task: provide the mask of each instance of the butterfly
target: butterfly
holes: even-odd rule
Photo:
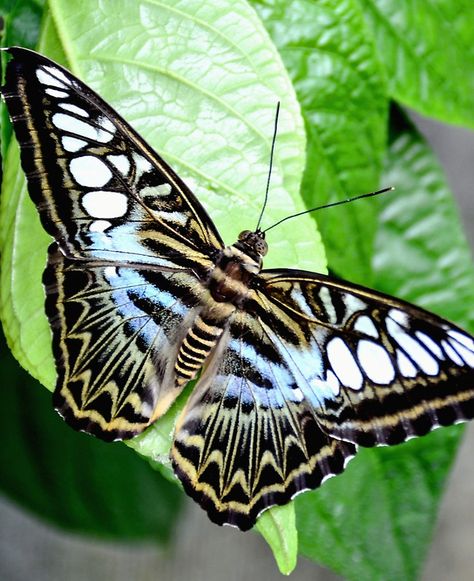
[[[43,279],[58,379],[53,398],[54,406],[70,426],[108,441],[133,438],[165,413],[189,381],[200,376],[175,426],[171,455],[172,465],[186,492],[206,510],[212,522],[250,529],[264,509],[289,502],[297,493],[320,486],[329,477],[341,473],[360,446],[393,445],[438,428],[474,417],[474,340],[466,332],[435,315],[393,297],[320,274],[290,269],[261,269],[268,247],[262,230],[242,232],[234,244],[226,246],[209,216],[183,181],[109,105],[67,70],[40,54],[21,48],[10,48],[3,94],[21,150],[21,163],[44,228],[53,238]]]

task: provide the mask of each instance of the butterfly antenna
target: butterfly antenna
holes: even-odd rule
[[[255,231],[258,232],[260,225],[268,200],[269,188],[272,170],[275,144],[277,132],[280,107],[280,101],[278,101],[277,105],[274,125],[274,129],[271,148],[269,169],[264,200],[264,202],[261,210],[256,229]]]
[[[352,202],[361,199],[375,196],[391,191],[395,189],[394,187],[388,187],[383,189],[368,193],[360,195],[354,197],[323,205],[306,210],[300,212],[286,217],[277,222],[263,231],[267,232],[271,229],[290,219],[309,213],[319,210],[328,208]]]

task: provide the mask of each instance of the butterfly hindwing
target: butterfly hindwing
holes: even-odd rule
[[[263,272],[266,283],[260,298],[266,309],[261,322],[271,328],[283,357],[298,375],[301,388],[314,406],[320,426],[331,436],[348,440],[361,445],[396,444],[414,436],[423,435],[437,427],[471,419],[474,415],[474,342],[471,336],[452,324],[424,310],[389,296],[319,274],[284,270]]]
[[[242,312],[236,314],[222,342],[202,375],[178,421],[171,454],[175,471],[181,479],[186,490],[208,513],[211,520],[219,524],[228,523],[245,530],[253,526],[258,515],[268,507],[289,502],[299,492],[316,488],[326,479],[342,472],[357,450],[353,444],[332,438],[321,429],[310,401],[303,397],[271,337],[252,315]]]
[[[65,258],[55,243],[50,246],[48,265],[43,278],[47,295],[46,310],[53,332],[53,347],[58,375],[57,387],[54,396],[54,405],[72,427],[92,433],[106,440],[129,438],[140,432],[165,411],[181,391],[175,386],[174,361],[178,347],[192,320],[199,314],[202,290],[193,276],[185,272],[172,272],[137,268],[128,265],[122,266],[91,264],[85,270],[81,262]]]
[[[183,182],[171,169],[138,135],[133,129],[94,92],[65,69],[42,56],[26,49],[8,48],[13,57],[7,65],[5,85],[2,89],[21,149],[22,166],[28,178],[30,194],[37,206],[45,229],[55,238],[65,253],[78,259],[115,261],[146,264],[171,268],[209,268],[209,259],[222,245],[219,235],[205,211]]]

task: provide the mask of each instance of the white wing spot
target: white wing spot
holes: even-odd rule
[[[153,167],[151,163],[147,159],[140,155],[134,154],[133,156],[136,168],[136,179],[138,180],[144,172],[145,173],[151,171]]]
[[[441,343],[448,357],[455,363],[460,366],[464,366],[464,362],[463,360],[455,350],[456,349],[453,349],[448,341],[443,340]]]
[[[93,221],[90,225],[88,229],[92,232],[97,232],[102,233],[106,231],[111,225],[112,227],[112,223],[106,220],[99,220],[101,219]]]
[[[400,310],[396,309],[391,309],[388,313],[388,317],[389,317],[398,323],[403,326],[407,326],[408,320],[408,315],[404,312]]]
[[[47,64],[44,68],[44,69],[47,73],[52,75],[62,82],[67,86],[71,86],[72,84],[71,79],[66,76],[67,75],[57,68],[52,66],[47,66]]]
[[[161,218],[165,221],[169,221],[183,225],[186,225],[187,217],[185,213],[179,212],[156,211],[155,214]]]
[[[411,336],[406,333],[393,318],[388,318],[386,323],[388,332],[399,345],[410,357],[418,366],[420,369],[428,375],[437,375],[439,371],[439,365],[437,361],[427,350],[423,348],[421,344]]]
[[[351,294],[345,293],[343,296],[343,300],[346,307],[348,311],[352,314],[353,312],[362,311],[367,308],[367,304],[360,299],[360,298],[356,296]]]
[[[59,90],[51,88],[47,88],[46,90],[45,88],[45,93],[53,97],[58,98],[67,98],[69,97],[69,93]]]
[[[338,396],[340,392],[340,383],[338,379],[334,373],[330,370],[328,370],[326,376],[326,381],[332,392],[335,396]]]
[[[73,104],[67,103],[59,103],[59,107],[63,109],[71,112],[82,117],[87,118],[89,117],[89,113],[85,110]]]
[[[83,148],[83,147],[87,145],[87,142],[73,137],[67,136],[63,136],[61,140],[63,146],[66,151],[72,152],[76,152]]]
[[[470,337],[458,331],[453,330],[449,330],[448,335],[465,346],[470,350],[474,352],[474,340]]]
[[[327,343],[327,355],[332,368],[340,381],[344,385],[355,390],[360,390],[363,386],[363,376],[351,352],[345,342],[339,337],[335,337]]]
[[[130,169],[130,162],[126,155],[121,154],[119,155],[108,155],[107,158],[112,165],[124,176],[127,176]]]
[[[96,140],[102,143],[106,143],[112,140],[116,131],[115,125],[107,117],[103,116],[97,120],[97,124],[101,127],[96,130],[97,131]]]
[[[72,133],[84,138],[91,139],[97,139],[97,130],[89,124],[67,114],[61,113],[57,113],[52,116],[52,122],[58,129]]]
[[[362,315],[357,318],[354,326],[354,330],[355,330],[375,338],[379,337],[378,331],[372,319],[366,315]]]
[[[291,397],[292,401],[295,401],[299,403],[303,401],[304,399],[304,395],[301,389],[297,387],[291,390]]]
[[[117,268],[114,266],[109,266],[104,269],[104,274],[108,279],[113,278],[118,276]]]
[[[45,67],[43,68],[39,68],[36,73],[37,78],[41,84],[50,86],[51,87],[55,87],[61,89],[67,89],[70,84],[69,80],[67,78],[65,83],[60,80],[56,78],[58,71],[49,67]],[[48,71],[48,69],[54,72],[54,75],[50,74]]]
[[[82,204],[89,215],[95,218],[117,218],[126,214],[127,210],[127,197],[123,194],[117,192],[100,190],[86,193],[82,199]]]
[[[303,314],[314,320],[314,314],[309,307],[302,293],[299,285],[295,285],[291,292],[291,297],[297,306]]]
[[[459,343],[452,339],[450,339],[449,342],[450,344],[460,356],[470,367],[474,367],[474,353],[467,349],[464,345]]]
[[[168,196],[172,191],[172,187],[169,183],[166,183],[156,186],[156,191],[158,196]]]
[[[337,315],[333,304],[331,299],[331,295],[329,290],[326,286],[322,286],[319,291],[319,295],[322,302],[327,315],[330,322],[335,322],[337,319]],[[314,314],[312,313],[312,314],[314,318]]]
[[[430,337],[424,333],[420,331],[416,331],[415,335],[430,351],[440,359],[444,359],[442,350],[440,346]]]
[[[374,383],[388,385],[395,379],[395,371],[389,355],[385,348],[378,344],[367,340],[361,340],[358,344],[357,353],[360,365],[367,375]]]
[[[406,356],[401,350],[397,350],[397,362],[400,373],[405,377],[412,378],[417,376],[417,370],[410,360]]]
[[[112,174],[110,170],[103,161],[94,156],[86,155],[77,158],[73,158],[70,163],[69,168],[77,183],[83,186],[94,187],[102,187],[108,183],[112,177]]]

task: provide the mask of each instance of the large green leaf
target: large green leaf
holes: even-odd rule
[[[359,0],[376,40],[380,57],[386,68],[392,97],[400,103],[409,106],[425,115],[435,117],[443,121],[474,126],[474,3],[470,0]]]
[[[385,150],[388,100],[386,93],[386,84],[375,47],[356,0],[252,0],[277,46],[294,84],[306,124],[308,140],[307,162],[303,184],[303,195],[308,208],[377,189]],[[370,281],[373,237],[376,229],[376,205],[369,202],[362,202],[313,215],[317,220],[324,238],[330,266],[334,271],[366,284]]]
[[[59,32],[59,42],[47,25],[40,48],[48,54],[63,49],[70,68],[106,98],[187,180],[196,182],[195,190],[228,240],[233,241],[240,230],[254,225],[263,198],[276,100],[283,100],[278,146],[272,179],[273,206],[267,212],[267,221],[303,207],[298,192],[304,164],[304,134],[297,101],[280,60],[257,18],[244,2],[221,2],[202,10],[193,2],[182,2],[178,11],[175,2],[155,4],[138,2],[121,10],[118,2],[91,2],[55,0],[50,4],[54,23]],[[1,222],[3,237],[3,316],[8,340],[22,364],[51,389],[54,375],[45,364],[44,345],[50,344],[49,333],[42,310],[43,293],[40,282],[40,272],[44,263],[47,240],[25,191],[14,152],[10,152],[4,183]],[[313,221],[306,217],[298,222],[298,231],[289,226],[269,235],[271,251],[267,265],[293,264],[305,268],[324,269],[324,259]],[[166,19],[167,27],[159,26]]]
[[[254,227],[263,198],[276,103],[282,101],[278,144],[272,177],[272,206],[266,214],[267,222],[305,207],[298,193],[305,160],[305,137],[298,103],[278,54],[255,13],[245,2],[223,1],[207,6],[192,1],[151,3],[147,2],[94,2],[50,0],[51,17],[46,20],[40,43],[41,51],[60,60],[101,94],[175,167],[186,181],[195,183],[194,190],[210,212],[224,236],[232,242],[241,229]],[[53,388],[55,375],[51,357],[50,334],[43,312],[43,291],[40,282],[48,241],[26,192],[25,184],[18,169],[18,153],[13,146],[9,152],[3,186],[1,223],[2,231],[2,316],[9,345],[22,364],[49,389]],[[303,268],[325,269],[325,259],[313,219],[306,217],[299,221],[297,232],[291,225],[268,237],[272,249],[267,265],[295,264]],[[170,444],[172,428],[168,418],[156,423],[145,435],[130,443],[143,455],[153,460],[164,458],[163,437]],[[175,415],[183,400],[169,412]]]
[[[329,567],[349,580],[368,581],[379,579],[398,581],[410,581],[416,579],[426,553],[443,488],[446,471],[450,468],[458,439],[459,427],[436,432],[398,447],[374,450],[361,450],[342,475],[330,480],[318,491],[303,495],[295,501],[301,554]]]
[[[297,519],[301,551],[305,555],[329,566],[347,577],[359,581],[377,579],[398,579],[406,581],[416,578],[426,553],[446,475],[450,467],[462,428],[455,427],[437,431],[423,438],[392,448],[360,451],[343,475],[327,483],[319,490],[297,499]],[[471,308],[474,303],[474,271],[467,244],[463,236],[454,204],[439,166],[424,141],[399,113],[392,115],[393,131],[387,160],[386,179],[397,186],[397,191],[381,200],[381,216],[374,264],[377,288],[416,302],[454,320],[472,331],[474,327]]]
[[[18,503],[58,526],[77,532],[118,540],[151,539],[163,542],[168,539],[178,516],[182,495],[177,487],[151,468],[131,451],[119,444],[108,445],[83,434],[70,430],[53,410],[46,390],[40,389],[35,380],[19,367],[7,348],[4,340],[0,336],[0,366],[2,378],[2,408],[6,410],[0,423],[0,439],[11,444],[0,446],[0,490]]]
[[[412,126],[397,108],[393,108],[392,117],[393,132],[385,174],[386,182],[396,185],[396,191],[380,200],[381,210],[380,218],[381,224],[377,237],[374,264],[377,286],[386,293],[395,294],[432,310],[474,332],[474,271],[470,249],[460,225],[457,207],[449,191],[442,171],[423,138],[415,132]]]

